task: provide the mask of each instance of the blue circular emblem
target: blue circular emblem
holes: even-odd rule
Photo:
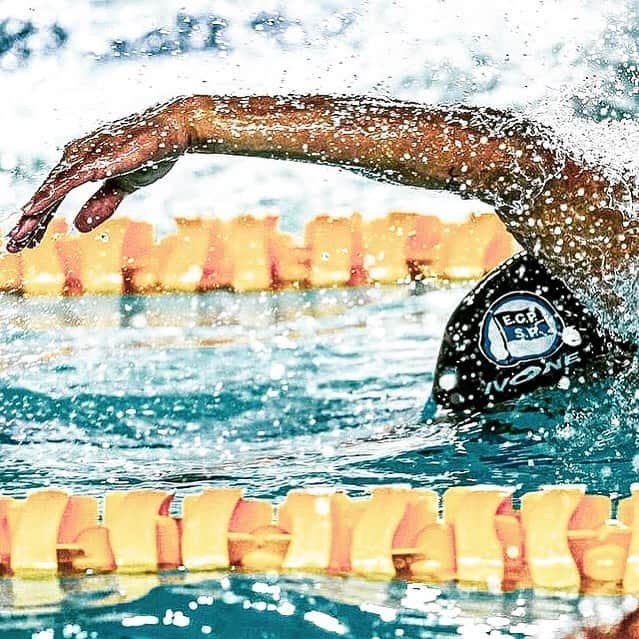
[[[486,358],[498,366],[505,367],[513,366],[519,363],[544,358],[555,352],[561,346],[564,323],[557,311],[545,298],[529,292],[517,291],[503,296],[493,303],[485,314],[481,325],[479,345],[481,351]]]

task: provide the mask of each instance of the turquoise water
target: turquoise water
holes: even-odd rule
[[[331,484],[360,495],[378,483],[404,482],[442,490],[454,484],[504,483],[525,491],[553,482],[586,482],[591,490],[624,496],[637,476],[635,413],[624,388],[633,378],[582,386],[567,400],[548,391],[478,417],[438,416],[431,424],[419,424],[420,411],[429,393],[440,337],[447,318],[466,288],[439,289],[413,285],[402,287],[238,295],[224,292],[197,296],[106,297],[53,300],[0,297],[0,319],[5,330],[0,348],[0,480],[3,493],[22,497],[29,488],[62,485],[75,493],[98,494],[113,488],[163,487],[183,495],[209,484],[243,486],[248,495],[279,500],[292,488]],[[230,637],[349,637],[554,636],[582,623],[613,621],[637,600],[521,592],[502,595],[405,582],[378,582],[320,576],[215,574],[193,576],[178,572],[151,577],[101,576],[34,582],[0,581],[0,629],[3,637],[73,638]]]

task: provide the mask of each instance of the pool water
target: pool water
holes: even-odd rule
[[[377,484],[401,482],[441,490],[458,484],[503,483],[524,491],[555,482],[585,482],[591,490],[625,497],[639,470],[636,423],[639,407],[627,403],[634,376],[584,385],[568,393],[545,392],[474,417],[436,416],[432,423],[420,423],[420,412],[429,394],[440,338],[447,318],[467,289],[414,283],[406,286],[239,295],[223,292],[197,296],[93,297],[56,299],[1,297],[0,313],[4,334],[0,349],[0,479],[3,494],[22,497],[28,489],[58,485],[79,494],[100,494],[110,489],[153,487],[177,491],[178,498],[209,484],[242,486],[248,496],[281,500],[290,489],[331,484],[358,496]],[[522,591],[503,594],[471,591],[452,586],[306,575],[188,574],[177,572],[133,577],[113,575],[26,582],[0,580],[0,629],[3,637],[71,638],[232,637],[481,637],[559,636],[583,623],[609,623],[637,604],[635,597],[583,596]]]

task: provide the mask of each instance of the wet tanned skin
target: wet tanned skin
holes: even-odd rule
[[[624,300],[619,298],[613,282],[621,270],[626,277],[634,275],[632,259],[638,255],[637,226],[626,221],[617,203],[624,204],[625,185],[606,180],[596,167],[588,167],[571,157],[548,131],[511,113],[468,107],[433,107],[361,97],[302,96],[282,97],[227,97],[195,96],[179,99],[105,126],[65,147],[62,159],[22,211],[22,217],[9,236],[7,247],[12,253],[38,244],[60,203],[69,191],[87,182],[103,182],[98,190],[79,212],[74,224],[85,233],[111,217],[126,195],[163,177],[183,153],[204,153],[251,156],[335,165],[364,174],[374,179],[429,189],[447,190],[490,203],[522,246],[538,257],[590,306],[611,313],[624,313]],[[591,637],[639,638],[639,613],[635,613],[611,631],[590,630],[580,636]]]

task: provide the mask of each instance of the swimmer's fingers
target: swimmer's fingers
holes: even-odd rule
[[[141,164],[138,157],[125,153],[120,157],[110,157],[106,155],[100,158],[81,159],[69,164],[63,160],[59,165],[55,167],[22,210],[23,216],[39,216],[54,203],[61,200],[72,190],[87,183],[111,178],[138,169]],[[140,149],[139,153],[144,155],[144,151]]]
[[[37,238],[36,229],[42,230],[42,236],[51,218],[51,210],[56,210],[68,192],[85,183],[107,178],[105,183],[84,206],[76,218],[76,225],[79,230],[85,232],[91,230],[110,217],[127,194],[152,183],[167,174],[178,159],[170,158],[158,161],[147,161],[142,168],[137,160],[132,163],[137,170],[130,170],[131,158],[125,154],[124,158],[112,160],[108,156],[90,164],[68,164],[61,162],[50,174],[24,209],[22,217],[10,233],[7,248],[10,252],[18,252],[24,248],[31,247],[32,239]],[[145,157],[149,149],[140,149]],[[119,177],[109,177],[114,174]]]
[[[151,109],[146,112],[106,125],[97,131],[66,146],[61,160],[22,209],[22,217],[10,234],[10,246],[14,253],[30,245],[27,243],[37,237],[36,229],[40,230],[48,224],[52,207],[56,207],[70,191],[86,183],[106,180],[105,185],[84,207],[79,219],[79,225],[88,228],[89,218],[102,221],[111,215],[125,194],[150,183],[166,174],[178,157],[188,149],[189,135],[179,101]]]
[[[73,187],[69,186],[66,191],[60,192],[59,185],[68,183],[69,175],[74,175],[74,168],[61,162],[51,171],[30,202],[34,202],[39,197],[39,204],[34,214],[25,212],[27,206],[23,209],[21,218],[10,232],[6,248],[10,252],[16,253],[30,246],[30,242],[40,234],[43,235],[52,217],[52,211],[55,212],[61,203],[64,196]],[[85,181],[83,172],[75,176],[75,181],[79,184]]]
[[[6,247],[9,252],[16,253],[26,248],[35,246],[44,234],[53,214],[57,209],[68,192],[77,186],[91,181],[94,173],[60,163],[49,175],[30,201],[23,209],[21,218],[9,233]]]
[[[32,248],[38,245],[43,237],[50,222],[62,201],[59,201],[55,203],[39,216],[35,217],[24,217],[19,221],[14,230],[14,235],[8,239],[6,248],[11,253],[16,253],[26,248]]]
[[[109,178],[84,205],[75,219],[75,226],[82,232],[88,232],[111,217],[126,195],[134,190],[117,178]],[[59,207],[64,198],[60,198],[57,202],[35,215],[23,215],[19,221],[10,233],[6,248],[10,253],[16,253],[26,248],[33,248],[40,242],[55,212]]]
[[[167,162],[175,161],[186,149],[187,143],[186,138],[177,124],[161,126],[161,122],[144,122],[124,126],[115,133],[106,133],[101,131],[67,145],[61,160],[22,209],[23,216],[38,216],[55,202],[62,199],[72,190],[86,183],[104,180],[129,174]]]

